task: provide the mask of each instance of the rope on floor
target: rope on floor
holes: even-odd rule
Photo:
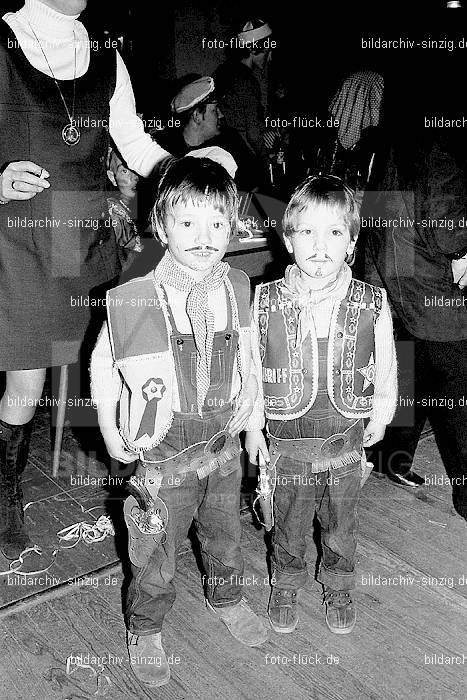
[[[94,524],[83,521],[76,523],[61,530],[57,534],[59,541],[59,546],[52,553],[52,560],[48,566],[36,571],[22,571],[20,570],[24,562],[24,558],[31,554],[36,554],[42,557],[42,550],[38,545],[34,545],[25,549],[19,554],[18,558],[10,562],[8,571],[0,571],[0,576],[5,576],[13,574],[28,576],[34,576],[48,572],[55,562],[56,556],[60,550],[73,548],[83,540],[86,544],[91,544],[103,541],[106,537],[116,535],[110,517],[106,515],[101,515]],[[61,542],[68,542],[76,540],[74,543],[68,546],[61,546]]]
[[[84,663],[79,657],[73,656],[67,657],[66,670],[66,675],[71,675],[80,668],[91,670],[90,678],[96,677],[97,685],[97,689],[93,695],[105,696],[107,693],[111,683],[109,676],[104,673],[104,666],[100,662],[97,666],[97,670],[92,665]]]

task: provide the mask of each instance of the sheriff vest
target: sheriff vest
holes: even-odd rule
[[[266,417],[270,419],[287,420],[298,418],[310,410],[316,399],[318,388],[318,345],[315,330],[310,331],[300,344],[296,345],[299,310],[297,305],[285,288],[282,281],[261,284],[256,290],[255,301],[255,316],[258,326],[260,341],[260,351],[263,367],[262,376]],[[345,297],[334,308],[331,319],[328,344],[328,367],[327,386],[330,399],[335,408],[347,418],[369,417],[372,409],[374,388],[375,362],[374,326],[382,307],[383,289],[352,279]]]

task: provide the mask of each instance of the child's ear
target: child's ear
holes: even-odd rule
[[[346,253],[345,261],[349,266],[353,265],[355,258],[355,248],[357,240],[355,239],[349,243]]]
[[[157,235],[163,246],[167,246],[168,242],[168,239],[166,234],[163,228],[158,226],[156,229]]]
[[[354,255],[355,248],[357,241],[357,239],[355,238],[349,242],[349,244],[347,248],[347,254],[350,258],[351,257]]]
[[[107,175],[112,184],[116,187],[118,187],[115,175],[111,169],[107,170]]]
[[[290,237],[291,236],[287,236],[284,232],[283,237],[284,243],[288,252],[292,255],[293,253],[293,248]]]

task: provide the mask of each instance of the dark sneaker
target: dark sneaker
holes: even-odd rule
[[[232,636],[240,642],[250,647],[259,646],[267,640],[268,635],[267,630],[261,619],[254,613],[244,599],[242,598],[240,602],[232,606],[215,608],[206,600],[207,609],[216,615],[227,627]]]
[[[410,470],[404,474],[400,474],[393,472],[392,473],[388,472],[387,475],[388,479],[399,485],[413,488],[417,488],[425,484],[425,480],[421,476]]]
[[[346,591],[335,591],[331,589],[325,589],[324,596],[324,602],[326,605],[326,622],[329,629],[336,634],[347,634],[351,632],[356,622],[356,613],[350,593]]]
[[[268,615],[272,628],[279,633],[290,633],[294,631],[298,623],[297,608],[297,591],[293,589],[282,589],[273,587],[271,593],[268,608]]]
[[[161,639],[161,633],[139,636],[127,631],[127,645],[131,669],[140,683],[152,687],[158,687],[164,685],[170,681],[170,670],[165,653],[162,646]]]

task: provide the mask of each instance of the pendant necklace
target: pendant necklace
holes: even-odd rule
[[[30,28],[38,44],[46,62],[52,77],[58,90],[68,116],[69,123],[64,126],[62,130],[62,138],[65,144],[69,146],[73,146],[79,143],[81,136],[80,130],[76,127],[74,123],[76,87],[76,40],[75,33],[73,30],[74,48],[74,67],[73,90],[73,104],[71,114],[57,80],[37,35],[29,22],[28,23]]]

